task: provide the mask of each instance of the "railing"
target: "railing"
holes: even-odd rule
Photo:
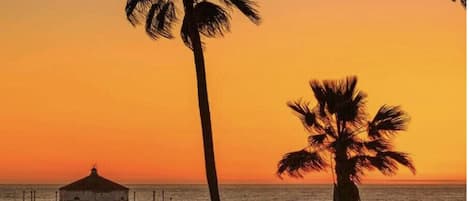
[[[23,201],[37,201],[36,198],[37,198],[36,194],[37,190],[36,189],[33,189],[29,190],[22,190],[21,199]],[[152,193],[152,197],[151,201],[166,201],[165,194],[165,190],[163,189],[159,191],[153,190]],[[51,195],[52,191],[51,193],[50,189],[49,192],[47,196],[40,197],[40,201],[59,201],[59,192],[55,190],[55,200]],[[16,189],[12,194],[6,198],[1,199],[3,198],[0,197],[0,201],[4,200],[7,201],[19,201],[18,197],[18,192]],[[137,199],[137,191],[131,191],[133,196],[131,200],[130,197],[130,191],[129,193],[129,197],[128,201],[143,201]],[[173,201],[173,197],[169,197],[169,201]],[[147,196],[147,198],[143,200],[145,201],[150,201]]]

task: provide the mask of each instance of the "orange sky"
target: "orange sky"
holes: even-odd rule
[[[350,1],[268,0],[261,3],[264,22],[258,28],[239,15],[233,15],[233,32],[223,39],[207,40],[207,72],[218,170],[221,183],[303,183],[330,182],[330,174],[311,174],[303,180],[280,180],[274,175],[277,162],[284,153],[303,147],[307,140],[301,124],[284,103],[299,98],[313,99],[308,83],[309,79],[341,78],[347,75],[358,75],[360,88],[368,93],[368,111],[373,114],[381,104],[402,105],[412,118],[408,132],[401,133],[396,140],[397,149],[412,153],[418,172],[414,177],[407,169],[403,169],[394,177],[385,177],[371,172],[365,181],[440,180],[465,180],[466,174],[465,130],[466,92],[465,86],[466,26],[465,11],[460,5],[449,0],[381,1],[368,0]],[[0,183],[64,183],[86,175],[93,164],[97,163],[101,173],[124,183],[205,183],[201,133],[198,114],[194,68],[192,55],[179,39],[154,42],[145,35],[142,27],[134,28],[125,20],[123,8],[125,1],[109,0],[93,1],[26,0],[2,2],[0,9],[0,93]]]

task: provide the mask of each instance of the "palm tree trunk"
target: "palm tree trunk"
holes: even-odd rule
[[[348,170],[351,167],[348,167],[347,162],[348,158],[347,153],[347,147],[343,143],[346,137],[346,135],[342,133],[346,128],[346,122],[341,120],[336,113],[336,118],[337,134],[338,138],[337,141],[339,142],[335,147],[335,166],[336,180],[336,184],[334,184],[333,199],[335,201],[360,201],[359,192],[357,187],[350,177]]]
[[[336,162],[335,170],[337,181],[337,185],[334,185],[334,190],[333,201],[360,201],[359,191],[355,183],[351,179],[348,172],[348,168],[346,164],[347,159],[347,155],[345,147],[339,147],[336,151],[335,164]]]
[[[346,153],[342,146],[337,146],[336,148],[335,161],[335,167],[336,181],[337,179],[336,184],[334,187],[334,201],[346,201],[345,194],[345,184],[346,180],[344,172],[344,165],[346,158]],[[339,134],[339,139],[336,140],[341,140],[341,136]]]
[[[191,37],[196,68],[197,83],[198,95],[199,109],[201,121],[204,148],[205,164],[207,181],[209,186],[210,195],[211,201],[220,201],[218,186],[218,182],[215,162],[214,149],[212,137],[212,133],[210,112],[206,80],[205,65],[203,52],[200,34],[195,26],[192,26]]]

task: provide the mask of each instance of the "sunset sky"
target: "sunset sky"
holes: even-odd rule
[[[307,81],[313,79],[339,79],[349,75],[357,75],[359,88],[368,94],[368,112],[373,115],[382,104],[401,105],[412,118],[408,131],[400,134],[395,141],[397,150],[411,153],[417,169],[416,176],[403,167],[395,177],[386,177],[376,172],[368,174],[364,182],[466,181],[466,18],[463,6],[448,0],[403,0],[385,1],[367,0],[353,1],[268,0],[260,2],[263,23],[257,27],[239,14],[233,14],[232,32],[224,38],[205,40],[208,83],[218,172],[221,183],[331,183],[330,173],[313,173],[301,180],[275,177],[276,165],[283,154],[305,146],[307,136],[297,118],[286,106],[287,101],[301,98],[314,99]],[[152,41],[144,32],[143,27],[133,28],[126,19],[124,12],[125,0],[88,0],[74,1],[52,0],[25,0],[21,1],[4,1],[0,7],[0,183],[66,183],[86,175],[95,163],[104,176],[126,183],[205,183],[201,130],[197,104],[195,72],[192,54],[183,44],[178,36],[173,40]]]

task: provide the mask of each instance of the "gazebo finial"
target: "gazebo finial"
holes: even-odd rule
[[[98,165],[94,164],[92,169],[91,170],[91,175],[97,175],[98,174],[97,170],[97,166]]]

